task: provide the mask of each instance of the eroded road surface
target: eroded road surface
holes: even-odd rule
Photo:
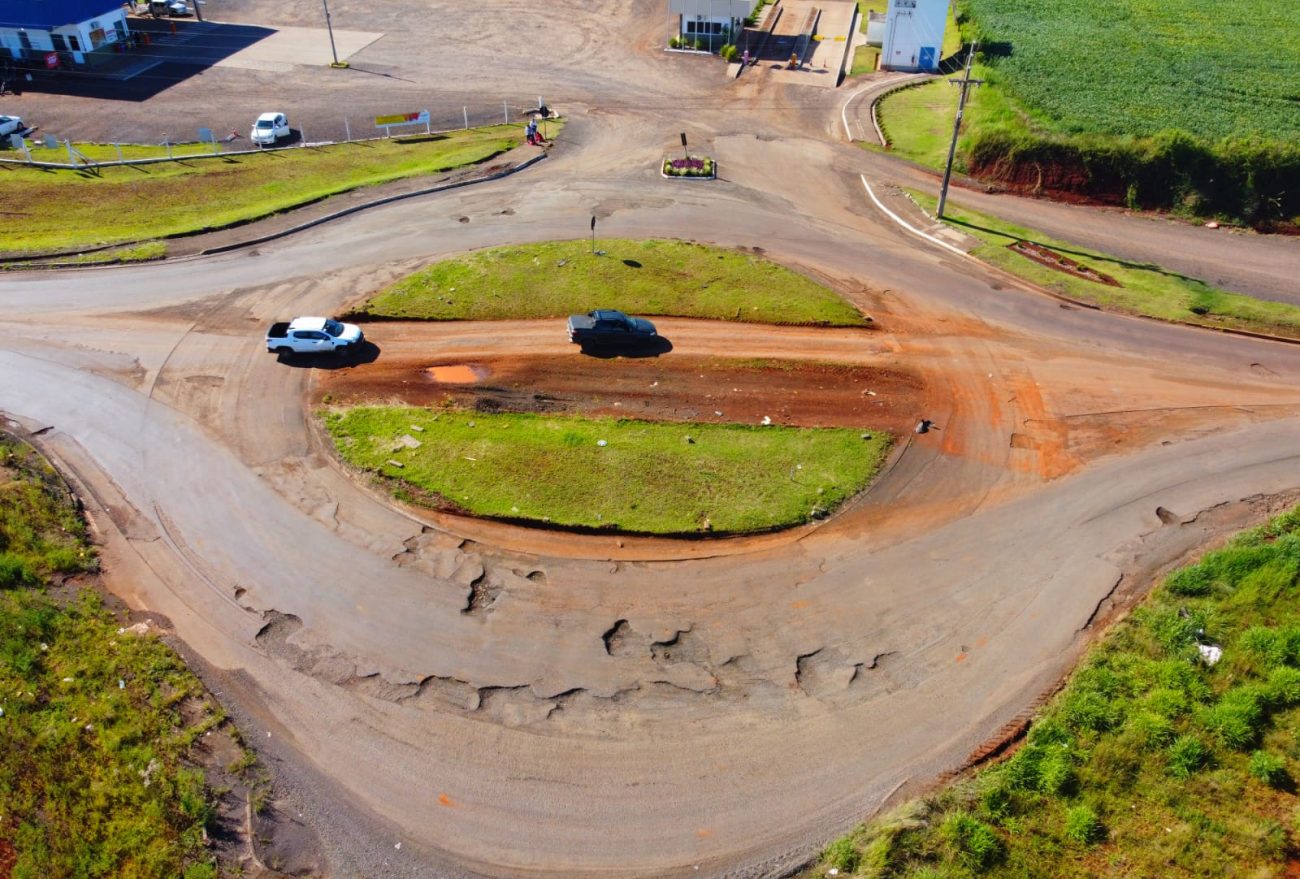
[[[959,767],[1049,691],[1103,621],[1170,564],[1293,497],[1300,481],[1300,348],[1070,308],[905,237],[863,201],[860,151],[830,138],[834,94],[746,77],[732,85],[697,59],[667,59],[649,49],[601,70],[616,100],[557,72],[575,99],[564,141],[545,162],[514,178],[393,205],[248,251],[153,266],[4,277],[0,289],[9,327],[0,345],[0,405],[70,469],[86,494],[115,590],[165,619],[207,668],[207,678],[273,763],[334,876],[762,876],[780,874],[886,801]],[[312,421],[323,394],[481,400],[511,409],[539,395],[568,411],[646,410],[665,419],[725,405],[748,419],[782,404],[791,423],[883,422],[899,434],[898,454],[871,490],[819,526],[722,542],[576,537],[448,516],[415,517],[337,466]],[[609,237],[663,236],[753,248],[831,284],[875,319],[869,332],[662,320],[674,349],[649,360],[588,359],[565,341],[560,323],[372,325],[378,358],[337,371],[283,363],[263,350],[264,325],[287,314],[336,312],[420,263],[477,246],[582,236],[593,212]],[[681,185],[658,178],[665,129],[683,110],[637,96],[648,73],[702,96],[690,122],[725,171],[716,183]],[[484,371],[479,382],[437,382],[428,370],[442,367]],[[629,24],[640,14],[617,4],[607,15]],[[911,433],[921,417],[938,429]]]

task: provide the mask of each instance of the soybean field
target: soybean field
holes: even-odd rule
[[[1293,142],[1300,138],[1300,3],[1272,0],[988,0],[958,0],[967,35],[979,35],[981,49],[996,78],[1041,128],[1065,134],[1089,133],[1144,136],[1167,130],[1183,130],[1199,140],[1213,142],[1232,135]]]

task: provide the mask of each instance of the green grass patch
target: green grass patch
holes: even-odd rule
[[[1193,879],[1282,875],[1293,850],[1297,815],[1293,781],[1300,759],[1300,510],[1296,508],[1167,578],[1145,602],[1089,652],[1062,692],[1045,707],[1012,757],[867,825],[827,849],[822,863],[807,876],[820,876],[836,864],[858,864],[861,875],[900,877],[1026,877],[1154,876]],[[1223,659],[1212,667],[1200,658],[1199,644],[1221,645]]]
[[[877,118],[890,146],[890,152],[931,168],[943,169],[946,159],[960,90],[949,85],[946,80],[935,80],[918,85],[897,90],[885,96],[877,106]]]
[[[615,308],[639,315],[664,315],[798,325],[862,326],[867,322],[860,313],[833,291],[804,276],[753,254],[676,241],[598,240],[597,247],[607,252],[602,256],[592,255],[590,241],[576,240],[485,249],[431,265],[380,291],[356,311],[359,315],[397,319],[478,320],[561,317],[598,308]]]
[[[1300,338],[1300,307],[1229,292],[1151,265],[1137,264],[1061,241],[981,213],[954,206],[950,201],[945,210],[945,222],[983,242],[971,253],[978,258],[1050,290],[1109,309],[1168,321],[1209,327],[1237,329]],[[1071,275],[1043,265],[1006,247],[1018,240],[1027,240],[1046,246],[1094,270],[1114,278],[1122,285],[1117,287]],[[913,190],[911,195],[932,214],[936,207],[936,198]]]
[[[873,430],[865,441],[857,430],[670,423],[425,409],[412,407],[359,407],[324,413],[324,421],[344,461],[392,481],[400,498],[428,503],[445,502],[477,515],[585,528],[608,528],[640,533],[751,532],[796,525],[825,514],[866,486],[877,472],[890,445],[889,435]],[[420,445],[414,449],[404,437],[416,438]]]
[[[521,143],[519,126],[497,126],[452,133],[432,139],[387,140],[130,166],[103,167],[96,170],[53,170],[7,165],[0,168],[0,196],[8,206],[9,219],[2,247],[8,255],[57,251],[186,234],[257,219],[345,191],[479,163]],[[86,146],[83,150],[112,152],[95,158],[116,158],[114,148]]]
[[[119,635],[118,622],[87,589],[67,603],[57,603],[40,588],[50,577],[90,570],[95,563],[76,504],[51,467],[28,446],[4,437],[0,442],[0,685],[0,837],[11,844],[17,855],[13,879],[84,876],[177,877],[199,879],[217,876],[203,836],[214,810],[202,773],[186,762],[195,738],[225,719],[173,651],[153,636]]]

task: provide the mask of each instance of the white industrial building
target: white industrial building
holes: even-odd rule
[[[889,0],[883,22],[869,21],[868,42],[881,46],[881,69],[915,71],[936,71],[940,61],[944,35],[948,19],[949,0]]]
[[[6,0],[0,3],[0,59],[48,67],[93,64],[115,50],[128,39],[129,29],[121,0]]]
[[[751,14],[755,5],[755,0],[670,0],[670,13],[678,17],[679,36],[683,41],[702,40],[713,50],[726,43],[734,43],[739,37],[744,20]]]

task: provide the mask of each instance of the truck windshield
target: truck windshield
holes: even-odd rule
[[[325,331],[331,336],[338,337],[343,333],[344,329],[342,324],[334,320],[327,320],[324,324]]]

